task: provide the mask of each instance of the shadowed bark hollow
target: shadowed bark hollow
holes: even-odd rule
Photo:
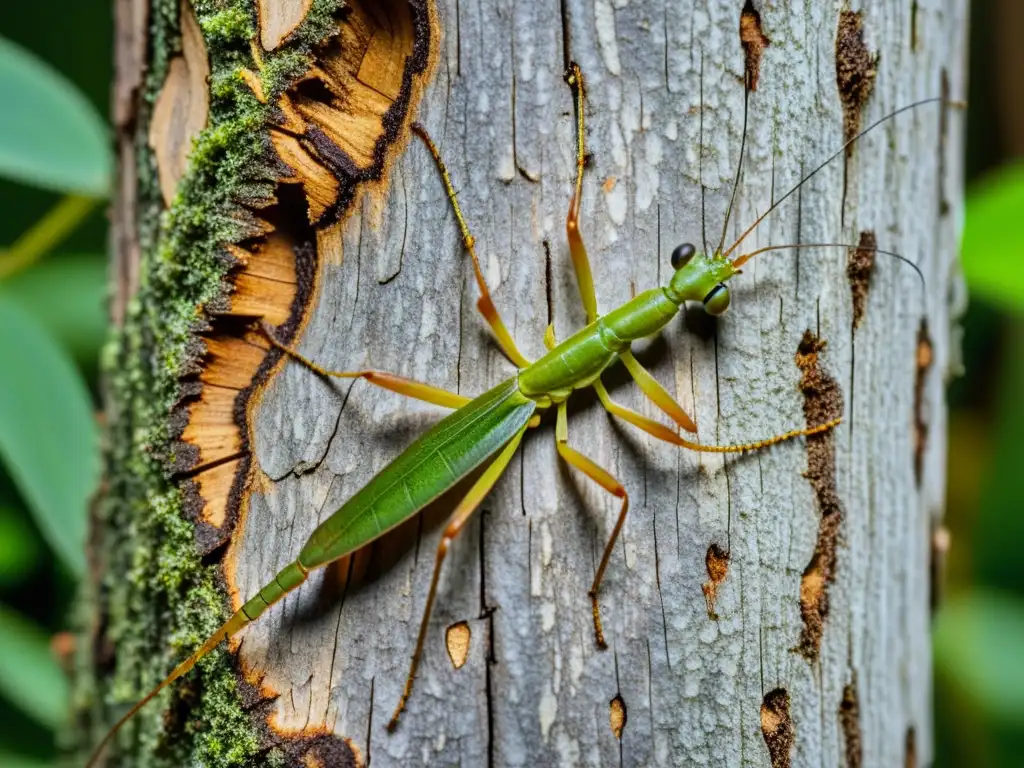
[[[469,1],[228,3],[249,26],[227,54],[224,9],[203,1],[182,35],[158,34],[169,3],[150,22],[144,1],[120,0],[120,75],[117,105],[123,174],[117,214],[117,320],[124,323],[121,360],[154,358],[172,341],[186,349],[169,409],[141,412],[141,391],[112,385],[111,495],[98,544],[90,667],[79,690],[104,694],[84,710],[91,735],[208,632],[173,596],[209,579],[212,605],[235,608],[295,557],[309,533],[442,412],[357,382],[329,382],[269,351],[249,321],[268,319],[307,356],[333,370],[376,368],[475,396],[513,373],[475,310],[477,289],[435,167],[407,126],[415,118],[433,135],[449,167],[499,310],[527,357],[540,357],[548,323],[562,340],[584,323],[563,228],[575,171],[573,103],[562,70],[574,59],[586,76],[587,159],[581,219],[602,313],[665,281],[678,243],[717,246],[740,156],[746,83],[752,86],[740,189],[724,237],[726,245],[855,131],[920,98],[964,94],[966,2],[876,0],[853,12],[800,2],[546,0],[528,3]],[[610,418],[591,395],[579,394],[570,409],[569,442],[623,481],[631,509],[600,593],[608,650],[595,648],[587,590],[618,509],[618,501],[558,461],[551,422],[535,430],[448,556],[415,690],[396,733],[385,731],[405,679],[449,498],[354,557],[320,572],[248,629],[217,662],[242,693],[254,740],[240,763],[419,765],[783,765],[902,765],[910,732],[922,765],[931,762],[930,543],[944,504],[945,379],[952,369],[961,192],[962,114],[931,103],[870,133],[782,204],[740,248],[809,242],[852,245],[760,254],[731,282],[732,308],[716,321],[694,305],[636,354],[697,421],[701,443],[747,442],[840,416],[845,422],[832,433],[735,458],[682,452]],[[196,99],[174,92],[185,126],[150,128],[152,99],[171,71],[179,90],[196,81],[197,30],[209,53],[212,121],[230,73],[263,122],[250,127],[265,173],[233,197],[245,225],[215,242],[225,289],[204,295],[186,338],[131,333],[148,321],[128,307],[145,266],[177,246],[174,209],[215,180],[195,166],[175,173],[180,197],[170,199],[157,136],[203,151]],[[199,764],[222,764],[202,736],[170,748],[174,735],[213,730],[203,697],[238,703],[208,670],[161,703],[120,743],[127,765],[169,765],[186,753]],[[161,581],[159,565],[135,566],[155,608],[135,608],[132,584],[113,585],[127,526],[160,500],[188,522],[193,574]],[[150,481],[118,482],[138,451],[143,419],[164,419],[167,453]],[[618,402],[663,419],[621,369],[604,378]],[[143,271],[140,306],[156,318],[166,301]],[[919,264],[925,285],[907,265],[867,249],[876,243]],[[927,366],[919,352],[921,328],[927,328]],[[142,646],[154,657],[131,667]]]

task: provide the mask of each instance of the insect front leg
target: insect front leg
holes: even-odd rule
[[[697,433],[697,428],[692,418],[686,413],[682,407],[646,369],[637,361],[630,351],[626,350],[619,355],[625,366],[644,394],[681,428],[693,433]]]
[[[576,137],[577,141],[575,186],[566,221],[566,232],[578,285],[587,317],[587,324],[592,323],[597,317],[597,304],[592,272],[587,253],[579,229],[579,214],[582,192],[582,183],[585,157],[584,100],[585,92],[580,67],[573,61],[564,75],[566,80],[573,92],[576,121]]]

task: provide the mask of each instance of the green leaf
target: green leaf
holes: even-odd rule
[[[938,613],[934,627],[934,644],[936,664],[943,676],[951,682],[980,709],[1003,722],[1024,723],[1024,602],[1008,593],[978,590],[948,601]]]
[[[48,636],[39,628],[8,608],[0,605],[0,692],[16,706],[43,724],[55,729],[65,724],[68,712],[69,688],[67,678],[51,654]]]
[[[1019,232],[1024,214],[1024,161],[1000,169],[972,187],[967,197],[966,216],[962,250],[962,262],[968,285],[973,293],[1012,309],[1024,311],[1024,243]]]
[[[26,521],[24,512],[0,504],[0,585],[6,586],[19,583],[38,564],[40,546],[38,542],[38,535]]]
[[[8,40],[0,37],[0,149],[0,174],[16,180],[55,190],[105,197],[110,191],[112,161],[106,124],[85,97],[57,71],[33,54]]]
[[[98,482],[98,431],[89,394],[84,383],[67,354],[38,322],[4,294],[0,292],[0,360],[4,360],[0,381],[0,455],[25,500],[45,538],[75,575],[81,575],[85,568],[84,549],[88,501]]]
[[[0,751],[0,764],[6,768],[52,768],[53,763],[40,760],[38,758],[19,755],[4,751]]]
[[[6,292],[12,300],[33,314],[70,352],[80,365],[94,367],[107,331],[106,297],[107,293],[107,256],[98,254],[82,254],[48,258],[0,283],[0,291]]]

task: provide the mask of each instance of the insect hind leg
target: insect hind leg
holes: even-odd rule
[[[566,404],[563,400],[558,407],[556,430],[556,445],[558,453],[566,462],[580,471],[607,491],[621,500],[621,507],[614,527],[605,547],[588,595],[591,600],[592,613],[596,643],[599,649],[605,649],[607,645],[604,635],[598,599],[598,592],[613,550],[625,521],[629,507],[628,493],[623,485],[616,478],[585,455],[568,446]]]
[[[498,456],[480,476],[452,514],[446,527],[443,532],[437,549],[435,565],[410,667],[402,694],[387,728],[392,733],[397,727],[399,719],[411,695],[418,667],[422,654],[430,617],[435,599],[441,570],[452,542],[459,534],[474,512],[501,476],[516,452],[523,436],[530,425],[528,422],[509,442]]]

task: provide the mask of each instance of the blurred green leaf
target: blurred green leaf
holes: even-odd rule
[[[68,355],[36,319],[0,292],[0,359],[5,363],[0,377],[0,454],[49,544],[77,576],[85,569],[84,548],[88,500],[98,481],[98,432],[88,391]]]
[[[1009,308],[1024,311],[1024,242],[1018,234],[1024,215],[1024,162],[1001,168],[973,186],[967,195],[966,218],[962,249],[962,261],[965,275],[971,291]]]
[[[0,291],[6,292],[12,300],[34,315],[70,352],[79,364],[88,367],[94,366],[105,338],[107,319],[105,303],[107,287],[107,257],[97,253],[56,257],[42,261],[0,283]]]
[[[934,626],[934,644],[936,664],[942,674],[980,709],[1003,722],[1024,722],[1024,609],[1024,600],[994,591],[976,590],[950,599],[937,614]]]
[[[33,54],[0,36],[0,104],[4,105],[0,117],[0,174],[24,182],[56,190],[105,197],[110,190],[112,161],[106,125],[86,98],[56,70]]]
[[[40,760],[36,758],[18,755],[8,752],[0,751],[0,764],[6,768],[50,768],[54,763]]]
[[[69,689],[67,678],[51,654],[48,636],[39,628],[4,606],[0,606],[0,692],[21,709],[43,723],[54,729],[61,727],[66,721],[68,709]]]
[[[9,585],[19,583],[38,563],[40,547],[36,533],[17,510],[0,505],[0,585]],[[0,760],[0,765],[5,764]]]

